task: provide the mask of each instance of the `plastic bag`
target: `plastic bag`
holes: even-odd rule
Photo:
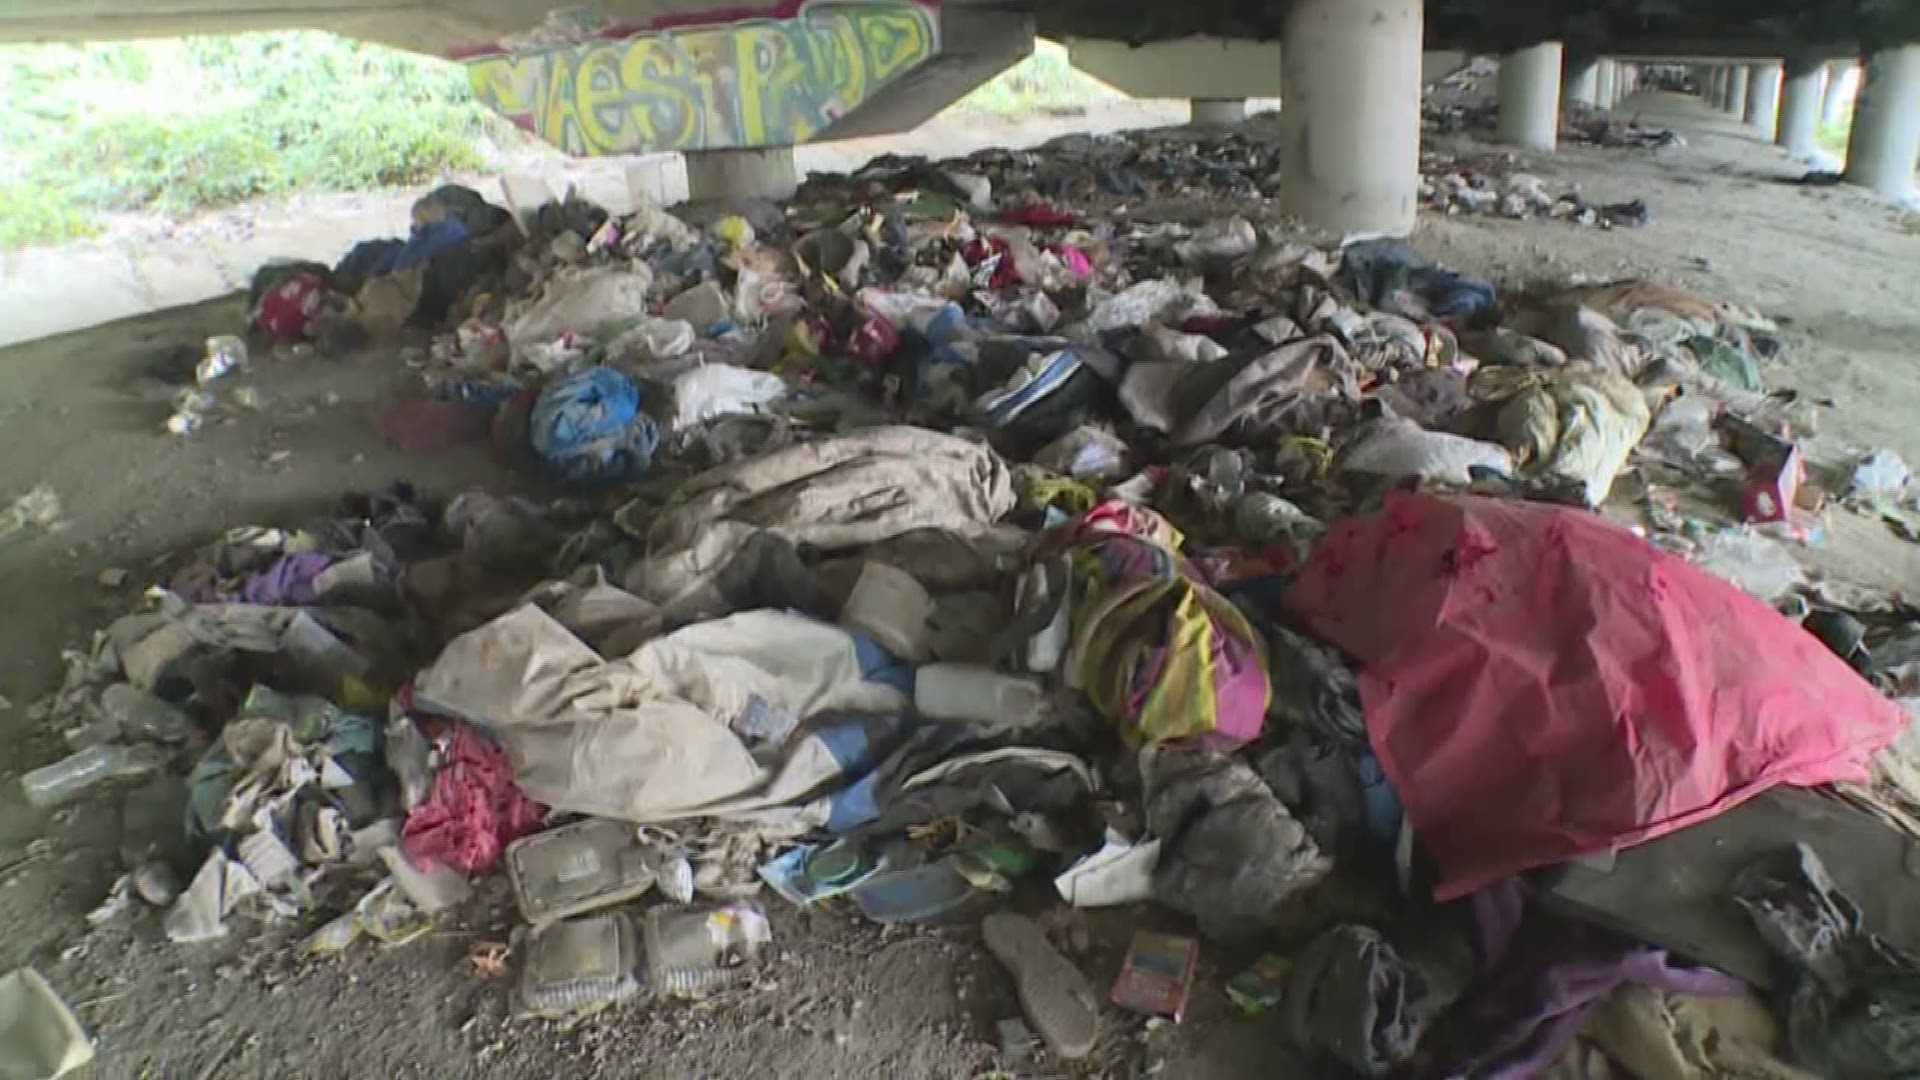
[[[1702,543],[1699,555],[1694,561],[1704,569],[1730,582],[1756,598],[1771,603],[1806,583],[1804,571],[1785,544],[1747,529],[1729,528],[1712,534]]]

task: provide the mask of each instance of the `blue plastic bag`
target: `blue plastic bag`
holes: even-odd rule
[[[633,478],[646,472],[659,441],[656,424],[640,410],[640,388],[623,373],[608,367],[589,367],[557,378],[541,390],[531,413],[529,428],[530,445],[549,471],[558,478],[572,482],[609,482]]]

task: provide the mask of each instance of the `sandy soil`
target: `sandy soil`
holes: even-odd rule
[[[0,351],[0,505],[38,483],[50,484],[64,502],[65,529],[0,546],[0,690],[14,705],[0,712],[0,971],[30,962],[54,982],[101,1041],[93,1077],[606,1076],[821,1078],[860,1075],[916,1080],[988,1074],[996,1020],[1017,1013],[1010,986],[979,944],[974,917],[929,930],[884,933],[836,911],[789,914],[773,901],[781,955],[755,986],[696,1007],[632,1004],[572,1029],[507,1020],[507,985],[479,976],[464,959],[477,942],[504,940],[515,918],[498,884],[421,942],[391,950],[363,944],[343,961],[304,962],[282,932],[243,933],[198,949],[167,945],[151,920],[91,930],[83,915],[101,899],[115,870],[116,800],[100,797],[48,816],[26,807],[9,778],[59,756],[55,739],[25,723],[25,706],[57,682],[60,648],[78,645],[126,605],[154,557],[238,524],[292,520],[323,508],[341,493],[404,478],[445,493],[476,483],[509,490],[526,485],[474,449],[412,459],[380,443],[366,415],[413,376],[389,354],[344,361],[266,357],[251,375],[265,406],[182,441],[162,433],[167,392],[141,373],[175,346],[236,327],[241,306],[225,300]],[[1684,132],[1688,146],[1654,153],[1576,148],[1522,164],[1552,182],[1577,181],[1594,201],[1648,198],[1657,216],[1651,228],[1606,232],[1550,221],[1424,218],[1413,242],[1428,257],[1509,285],[1566,274],[1646,276],[1751,304],[1789,325],[1792,348],[1768,379],[1829,401],[1827,430],[1920,460],[1920,366],[1910,353],[1920,333],[1920,240],[1895,208],[1850,189],[1786,186],[1803,168],[1694,102],[1648,95],[1631,106]],[[1019,1075],[1230,1078],[1275,1076],[1279,1050],[1270,1021],[1240,1019],[1219,990],[1224,978],[1254,958],[1207,952],[1189,1021],[1160,1029],[1109,1010],[1107,1036],[1092,1062]],[[1893,589],[1920,581],[1920,548],[1893,539],[1879,525],[1841,516],[1819,556],[1866,583]],[[1092,920],[1083,964],[1097,985],[1110,985],[1134,914]],[[107,591],[95,579],[111,566],[131,571],[127,587]]]

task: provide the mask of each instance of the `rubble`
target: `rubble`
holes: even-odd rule
[[[1273,146],[1242,131],[1074,139],[941,163],[882,157],[850,176],[811,178],[789,203],[613,215],[577,197],[508,211],[452,186],[421,199],[410,238],[361,244],[339,266],[264,268],[251,320],[279,340],[415,342],[421,394],[385,416],[401,446],[485,435],[504,460],[567,493],[544,502],[471,491],[445,501],[405,487],[353,495],[311,522],[243,529],[173,559],[38,709],[78,755],[25,778],[35,805],[117,794],[136,770],[185,783],[191,808],[180,851],[127,853],[102,921],[156,917],[180,947],[280,922],[325,956],[365,936],[401,949],[506,876],[524,934],[472,956],[476,979],[517,958],[516,1014],[570,1023],[633,998],[711,996],[753,980],[773,942],[767,904],[832,908],[880,924],[976,923],[1026,1012],[1005,1054],[1090,1055],[1111,1023],[1086,974],[1024,910],[1158,904],[1181,931],[1138,936],[1112,1001],[1179,1021],[1196,974],[1237,973],[1230,992],[1328,1070],[1386,1076],[1420,1053],[1495,1068],[1552,1059],[1616,986],[1708,993],[1731,977],[1672,978],[1659,945],[1549,925],[1514,878],[1681,831],[1786,784],[1877,808],[1867,826],[1920,832],[1920,771],[1897,768],[1915,669],[1905,608],[1847,606],[1795,556],[1829,512],[1914,512],[1912,475],[1893,454],[1821,447],[1797,402],[1765,390],[1785,343],[1761,315],[1654,282],[1496,284],[1426,262],[1398,240],[1317,246],[1248,212],[1181,220],[1136,211],[1149,200],[1260,201],[1278,183]],[[1644,225],[1645,206],[1596,207],[1497,164],[1434,156],[1427,201],[1441,211]],[[1609,975],[1535,1013],[1514,1014],[1562,965]],[[1874,1035],[1872,1000],[1834,1020],[1836,1041]],[[35,496],[0,536],[58,518]],[[1788,1041],[1810,1068],[1854,1052]],[[1606,146],[1659,140],[1587,127]]]

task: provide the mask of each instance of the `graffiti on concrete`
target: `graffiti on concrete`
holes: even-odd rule
[[[895,78],[934,56],[939,46],[937,9],[911,0],[824,0],[800,5],[790,16],[648,32],[611,40],[562,45],[542,51],[480,56],[466,61],[478,99],[519,126],[573,155],[599,155],[670,149],[687,150],[788,145],[807,141]]]

